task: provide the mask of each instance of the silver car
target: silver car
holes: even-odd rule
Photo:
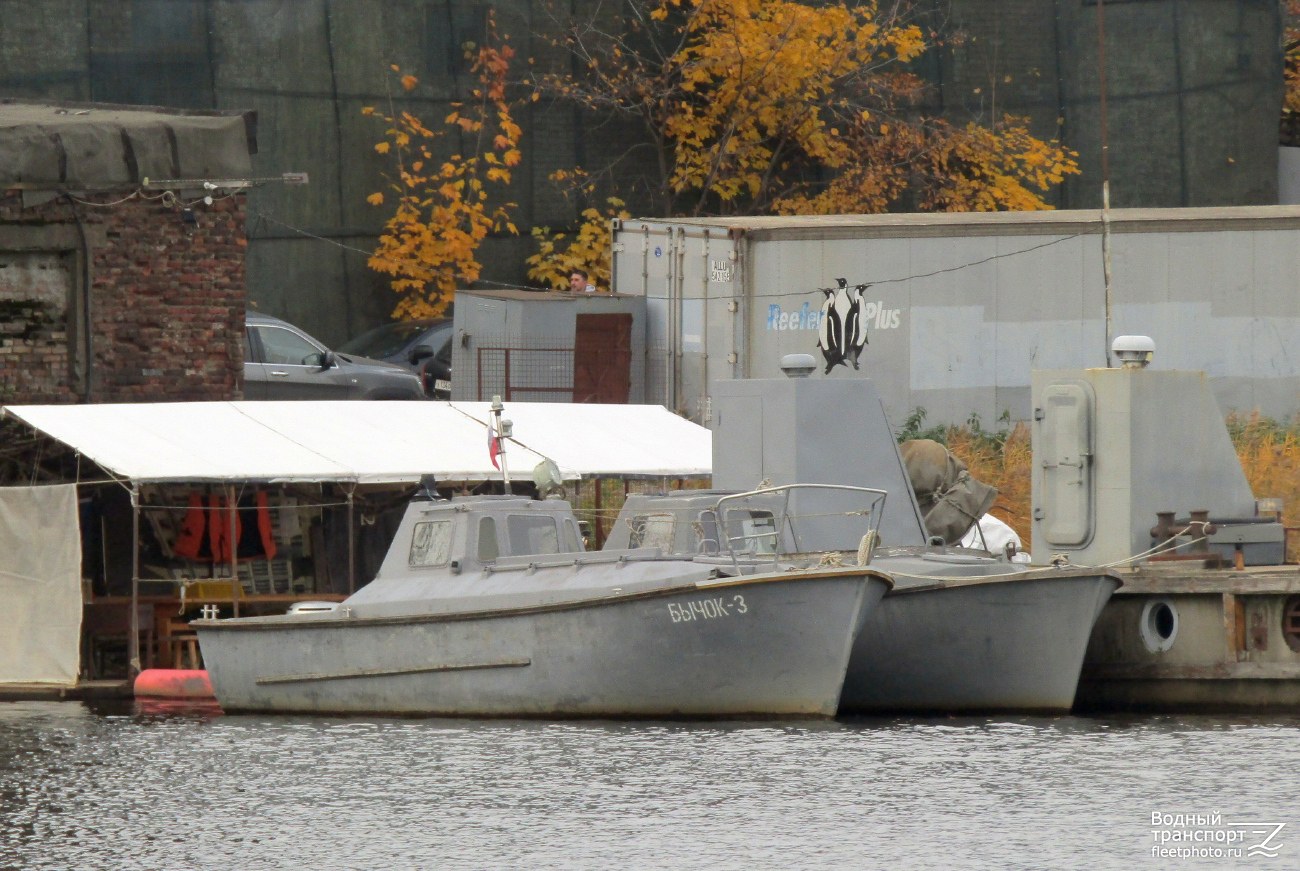
[[[244,380],[245,399],[310,399],[321,400],[344,399],[424,399],[424,393],[420,377],[404,367],[353,355],[337,354],[300,329],[280,319],[249,312],[246,317]]]

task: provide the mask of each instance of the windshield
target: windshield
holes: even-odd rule
[[[337,352],[376,359],[381,359],[398,354],[419,337],[431,329],[431,325],[426,322],[403,322],[383,325],[352,339],[337,348]]]

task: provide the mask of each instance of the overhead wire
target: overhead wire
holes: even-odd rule
[[[1096,234],[1088,233],[1076,233],[1026,248],[995,254],[978,260],[928,272],[892,278],[862,281],[853,286],[864,288],[923,279],[951,273],[1010,257],[1022,255],[1086,236]],[[371,256],[374,252],[345,244],[310,232],[257,212],[250,211],[249,215],[285,228],[304,237],[327,243],[346,250]],[[491,285],[496,287],[538,292],[548,292],[554,289],[535,285],[524,285],[479,278],[475,283]],[[747,295],[751,299],[780,298],[823,292],[831,288],[816,288],[811,290],[797,290]],[[706,288],[704,299],[709,299]]]

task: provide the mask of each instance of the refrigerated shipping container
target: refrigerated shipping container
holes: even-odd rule
[[[710,382],[722,378],[777,377],[782,354],[811,353],[819,362],[816,378],[873,378],[896,428],[917,406],[927,410],[927,423],[962,422],[977,413],[987,426],[1005,412],[1018,421],[1029,418],[1031,370],[1106,366],[1107,323],[1100,211],[1069,211],[641,220],[614,222],[613,290],[646,297],[646,401],[664,404],[702,423],[711,421]],[[1141,334],[1154,337],[1156,368],[1205,370],[1221,409],[1289,417],[1300,405],[1300,207],[1261,207],[1111,210],[1110,217],[1112,288],[1110,335]]]

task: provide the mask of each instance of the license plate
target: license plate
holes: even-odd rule
[[[439,380],[434,380],[434,386],[435,390],[444,391],[450,391],[451,387],[451,382],[448,380]]]

